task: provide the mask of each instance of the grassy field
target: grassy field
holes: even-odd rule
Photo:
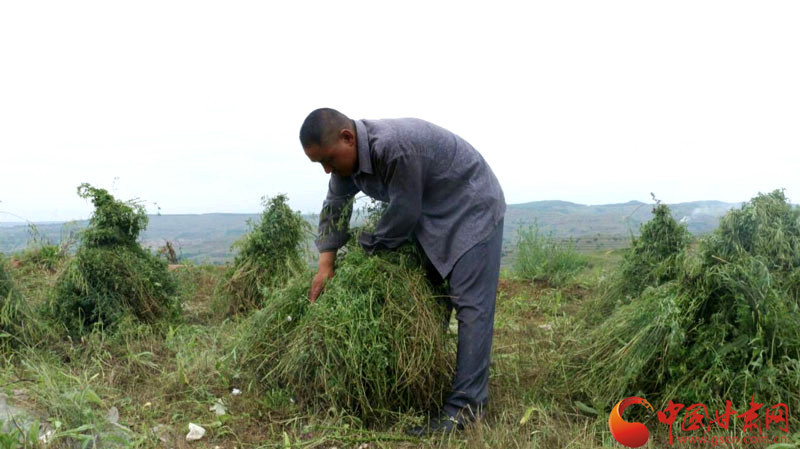
[[[310,412],[294,401],[288,388],[265,391],[257,380],[237,368],[237,354],[230,350],[239,330],[236,320],[220,320],[211,305],[225,267],[187,265],[171,272],[178,282],[184,310],[182,323],[147,325],[124,322],[115,333],[95,332],[76,340],[51,328],[47,344],[23,348],[7,356],[0,369],[0,390],[8,402],[41,420],[39,436],[49,430],[56,440],[47,447],[73,447],[97,443],[97,447],[310,448],[405,448],[428,447],[478,448],[570,448],[621,447],[610,435],[607,423],[609,410],[596,410],[582,402],[582,397],[568,388],[570,381],[551,381],[565,367],[563,354],[583,333],[580,315],[584,305],[602,290],[621,258],[622,250],[587,253],[588,263],[572,280],[554,286],[545,281],[530,282],[517,278],[509,269],[503,272],[498,294],[491,374],[491,404],[485,419],[458,434],[423,440],[410,439],[402,431],[406,426],[424,421],[423,410],[398,413],[392,425],[381,428],[366,428],[355,418],[335,409]],[[21,291],[34,307],[43,302],[51,292],[61,266],[47,267],[12,262],[11,273]],[[651,430],[650,442],[644,447],[667,447],[666,430],[651,416],[643,420]],[[208,430],[203,439],[188,444],[184,439],[190,422]],[[742,435],[739,428],[729,435]],[[716,447],[743,447],[723,444]]]

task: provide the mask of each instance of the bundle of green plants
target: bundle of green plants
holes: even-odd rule
[[[545,280],[557,285],[563,284],[574,278],[579,271],[588,265],[588,257],[576,251],[572,241],[560,242],[551,237],[544,235],[538,227],[534,225],[527,228],[519,228],[515,254],[514,269],[516,275],[523,279],[532,280]]]
[[[32,320],[32,316],[27,303],[22,295],[15,285],[9,269],[4,258],[0,254],[0,355],[25,343],[30,343],[38,324]]]
[[[335,276],[327,282],[324,292],[313,304],[307,298],[311,274],[296,278],[284,288],[276,290],[267,298],[264,308],[253,314],[246,323],[244,340],[248,345],[245,358],[257,371],[267,386],[288,389],[295,398],[310,409],[327,410],[333,407],[369,422],[385,421],[397,412],[425,410],[440,405],[454,370],[454,345],[451,338],[447,338],[444,324],[445,310],[441,291],[430,284],[422,267],[419,250],[412,245],[370,256],[353,243],[338,258]]]
[[[642,395],[655,405],[663,405],[669,400],[689,404],[696,402],[722,404],[728,399],[743,406],[753,395],[764,404],[786,403],[791,410],[800,407],[800,210],[790,204],[780,189],[767,194],[761,194],[722,218],[718,228],[700,243],[695,253],[685,249],[678,252],[672,275],[662,282],[655,281],[615,310],[599,326],[587,332],[572,366],[574,383],[600,407],[609,408],[617,401],[631,395]]]
[[[137,239],[149,221],[143,206],[132,201],[126,202],[117,200],[105,190],[83,184],[77,188],[80,197],[92,200],[95,209],[87,227],[80,236],[80,244],[74,257],[70,260],[57,281],[54,298],[50,302],[50,313],[73,334],[79,334],[95,325],[111,327],[126,314],[131,314],[140,320],[150,322],[166,317],[175,317],[180,311],[175,281],[167,271],[167,263],[141,247]]]
[[[233,248],[238,251],[232,266],[228,271],[223,286],[222,298],[226,303],[222,309],[227,309],[228,313],[235,314],[250,311],[260,307],[266,290],[270,290],[284,286],[292,278],[307,269],[303,246],[310,231],[310,225],[300,214],[289,207],[286,195],[279,195],[274,197],[261,199],[265,208],[259,221],[255,223],[250,223],[251,230],[234,244]]]
[[[674,219],[668,206],[657,200],[650,220],[640,226],[639,236],[632,238],[631,246],[624,255],[619,268],[612,276],[608,287],[603,293],[593,308],[589,309],[590,315],[587,319],[604,318],[618,306],[630,303],[631,299],[642,294],[647,287],[655,287],[678,278],[692,236],[685,226]]]

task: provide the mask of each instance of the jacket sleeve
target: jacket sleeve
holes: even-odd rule
[[[318,238],[314,241],[319,252],[335,251],[344,246],[349,238],[349,223],[351,215],[354,196],[359,190],[350,177],[343,177],[331,174],[328,192],[321,211],[318,232]]]
[[[389,204],[378,222],[375,233],[362,233],[358,241],[366,251],[371,253],[378,249],[393,249],[408,241],[415,229],[422,212],[422,203],[424,180],[424,166],[422,157],[411,153],[406,153],[389,162],[383,176],[383,180],[388,189]]]

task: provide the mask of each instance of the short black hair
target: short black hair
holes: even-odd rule
[[[304,121],[301,127],[299,135],[302,147],[306,148],[312,145],[326,145],[331,143],[331,140],[337,136],[340,130],[346,128],[354,130],[353,121],[345,115],[334,109],[328,108],[320,108],[311,112]]]

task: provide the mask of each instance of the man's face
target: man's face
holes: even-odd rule
[[[310,145],[304,149],[306,156],[313,162],[320,163],[327,174],[333,173],[338,176],[351,176],[355,171],[357,167],[357,153],[355,136],[352,131],[345,129],[340,132],[338,138],[331,145]]]

